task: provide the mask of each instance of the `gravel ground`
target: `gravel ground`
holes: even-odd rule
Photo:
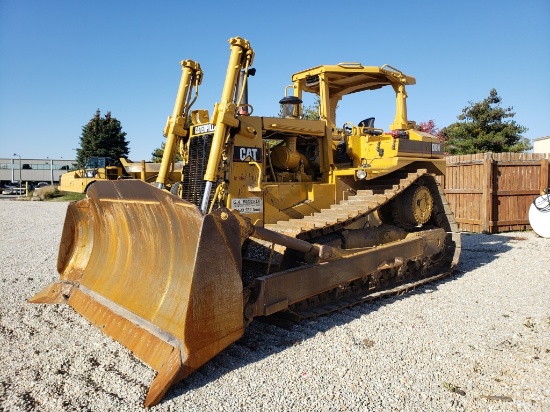
[[[539,238],[532,231],[496,235],[464,234],[462,258],[457,275],[403,296],[385,299],[284,329],[256,321],[246,330],[246,335],[184,381],[172,387],[161,404],[151,409],[161,411],[186,410],[301,411],[550,411],[550,239]],[[0,201],[0,208],[0,294],[0,382],[0,409],[8,411],[55,411],[88,410],[139,411],[154,372],[132,356],[125,348],[101,333],[66,305],[33,305],[25,300],[57,278],[56,255],[67,203]]]

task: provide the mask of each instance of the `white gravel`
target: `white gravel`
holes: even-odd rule
[[[494,235],[464,234],[460,272],[451,278],[420,289],[404,296],[382,300],[297,325],[288,330],[254,321],[242,338],[184,381],[172,387],[163,401],[151,410],[265,411],[550,411],[550,239],[539,238],[532,231]],[[58,278],[56,267],[57,250],[67,203],[0,201],[0,346],[0,410],[13,411],[105,411],[134,411],[140,409],[154,372],[132,356],[125,348],[101,333],[67,305],[36,305],[25,302],[29,297]]]

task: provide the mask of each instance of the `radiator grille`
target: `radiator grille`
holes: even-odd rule
[[[213,134],[201,135],[191,138],[189,145],[189,152],[188,163],[183,167],[182,198],[194,204],[200,208],[206,184],[204,177],[207,165],[212,142]],[[215,187],[210,194],[212,199]]]

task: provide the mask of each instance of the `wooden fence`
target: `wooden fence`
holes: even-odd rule
[[[487,233],[496,233],[519,230],[530,230],[528,215],[529,208],[534,198],[538,196],[542,190],[550,187],[549,153],[542,154],[526,153],[485,153],[483,154],[451,156],[447,158],[447,171],[445,179],[445,192],[452,211],[459,226],[460,230],[468,232]]]

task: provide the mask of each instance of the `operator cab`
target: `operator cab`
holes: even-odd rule
[[[112,158],[108,157],[91,157],[86,164],[85,168],[88,169],[92,169],[103,168],[109,166],[114,166],[115,164],[114,160]]]
[[[108,157],[90,157],[85,166],[85,177],[92,178],[96,177],[100,175],[100,169],[105,170],[107,175],[106,177],[110,180],[116,179],[118,177],[118,173],[116,173],[116,169],[113,174],[107,167],[116,167],[116,163],[112,158]]]

